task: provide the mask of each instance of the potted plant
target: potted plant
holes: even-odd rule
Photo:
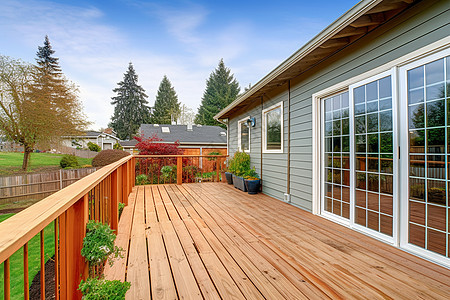
[[[232,163],[233,159],[232,158],[228,159],[227,157],[226,164],[227,168],[224,168],[224,173],[226,180],[227,183],[229,184],[233,184],[232,175]]]
[[[250,157],[248,153],[236,151],[234,155],[232,160],[229,163],[229,169],[232,173],[234,175],[232,176],[233,184],[235,187],[245,192],[247,191],[245,185],[244,179],[243,176],[244,176],[246,172],[250,170]]]
[[[257,194],[260,190],[261,181],[258,174],[255,169],[256,168],[253,168],[246,172],[245,177],[244,175],[244,180],[246,188],[247,188],[248,194]]]

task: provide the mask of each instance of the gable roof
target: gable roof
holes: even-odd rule
[[[249,105],[255,100],[291,79],[305,72],[348,46],[413,5],[421,0],[362,0],[327,27],[258,82],[221,111],[214,118],[219,121],[228,118],[236,111]]]

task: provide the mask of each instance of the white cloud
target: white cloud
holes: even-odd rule
[[[94,6],[70,5],[48,1],[28,0],[3,0],[0,12],[0,32],[5,38],[0,40],[0,49],[12,49],[10,53],[1,53],[33,62],[38,45],[42,45],[44,36],[48,35],[65,74],[80,87],[80,94],[87,116],[94,122],[93,129],[107,126],[113,111],[110,101],[117,83],[121,81],[130,61],[132,61],[139,77],[139,84],[143,86],[149,96],[148,101],[153,105],[157,90],[164,75],[168,76],[176,90],[180,101],[196,110],[200,103],[209,75],[217,65],[220,58],[224,58],[226,65],[231,68],[242,86],[253,84],[276,66],[297,47],[301,44],[297,38],[285,41],[286,38],[273,33],[273,39],[262,30],[256,30],[251,22],[246,20],[239,20],[224,24],[219,28],[211,29],[211,14],[205,6],[184,2],[176,7],[166,6],[132,0],[125,3],[137,6],[146,12],[154,30],[162,32],[170,45],[175,45],[176,49],[168,49],[149,46],[139,37],[133,37],[134,32],[128,31],[118,24],[110,25],[106,20],[105,12]],[[310,32],[317,26],[311,21],[306,31]],[[298,32],[299,36],[304,36],[305,32]],[[160,42],[152,40],[153,44]]]

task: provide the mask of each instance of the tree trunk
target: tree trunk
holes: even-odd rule
[[[28,146],[24,146],[24,156],[23,160],[22,169],[23,171],[27,171],[29,161],[30,157],[30,153],[31,154],[33,150],[32,148]]]

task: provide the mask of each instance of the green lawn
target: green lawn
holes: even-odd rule
[[[53,170],[59,168],[59,163],[63,155],[62,154],[40,153],[32,153],[30,159],[28,172],[36,172],[49,170]],[[22,163],[24,154],[17,152],[0,152],[0,176],[14,175],[21,172]],[[92,159],[82,158],[78,157],[78,159],[80,166],[86,165],[90,165],[92,163]]]
[[[10,257],[10,261],[11,299],[23,299],[24,295],[23,292],[24,288],[23,277],[23,247]],[[30,286],[34,277],[38,272],[40,268],[40,235],[38,234],[29,241],[28,246],[29,256],[28,254],[29,270],[29,282]],[[44,249],[46,261],[54,255],[54,224],[52,221],[44,230]],[[4,299],[4,264],[1,264],[0,269],[0,299]],[[1,222],[14,215],[15,214],[4,214],[0,216],[0,222]]]

